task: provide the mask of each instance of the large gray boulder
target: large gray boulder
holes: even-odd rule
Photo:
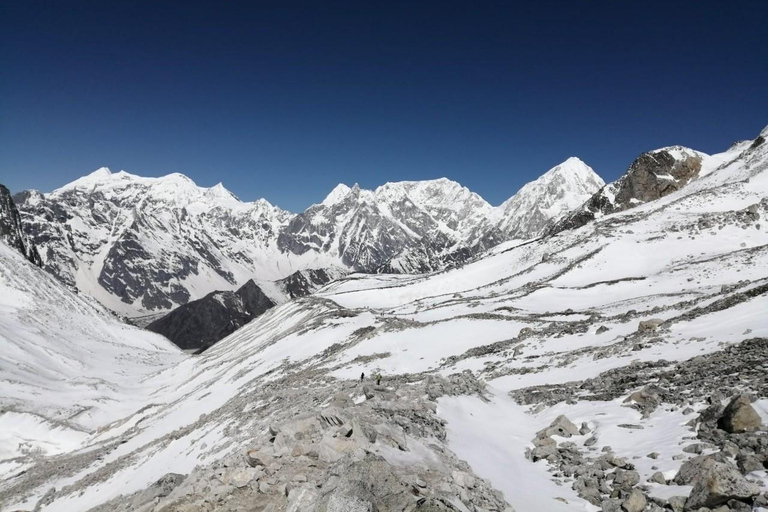
[[[698,456],[685,461],[681,466],[673,480],[678,485],[693,485],[697,479],[707,474],[710,468],[717,462],[725,462],[726,460],[724,456],[720,454],[714,454],[712,455]]]
[[[628,512],[642,512],[646,505],[647,501],[645,495],[641,491],[637,489],[633,489],[627,498],[623,502],[621,507],[623,511]]]
[[[714,508],[726,504],[730,500],[745,501],[760,493],[760,487],[747,481],[731,463],[714,462],[706,469],[706,473],[695,479],[693,488],[686,502],[685,510],[695,511],[703,507]]]
[[[725,409],[721,417],[718,422],[718,427],[730,433],[741,433],[755,431],[759,430],[761,426],[761,418],[751,405],[751,401],[747,395],[736,395],[731,401]]]
[[[569,438],[573,436],[580,435],[579,428],[564,415],[560,415],[553,421],[549,427],[538,432],[537,437],[542,438],[554,435]]]

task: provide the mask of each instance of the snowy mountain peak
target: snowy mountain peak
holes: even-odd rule
[[[111,170],[107,167],[102,167],[98,169],[89,174],[87,177],[98,178],[107,177],[111,175],[112,174]]]
[[[239,198],[229,190],[225,188],[223,184],[220,182],[214,186],[207,189],[205,193],[206,196],[212,199],[219,199],[234,200],[239,201]]]
[[[524,185],[517,194],[498,207],[499,229],[508,236],[515,238],[531,238],[539,235],[549,226],[582,204],[606,184],[595,171],[581,160],[575,157],[571,157],[548,171],[536,180]]]
[[[321,204],[324,206],[331,206],[341,201],[352,189],[348,186],[346,184],[340,183],[328,194]]]

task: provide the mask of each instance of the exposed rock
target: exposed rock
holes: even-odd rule
[[[629,470],[617,469],[614,474],[615,474],[613,485],[615,489],[625,490],[629,490],[640,482],[640,477],[637,471]]]
[[[647,501],[645,495],[641,491],[637,489],[633,489],[628,496],[624,501],[621,506],[622,510],[626,512],[642,512],[646,505]]]
[[[720,462],[714,462],[707,468],[705,473],[698,476],[694,481],[694,486],[686,503],[686,510],[696,510],[702,507],[712,508],[725,504],[730,500],[743,501],[759,494],[761,489],[756,485],[747,481],[732,465]]]
[[[235,292],[212,292],[201,299],[189,302],[175,309],[166,315],[150,323],[146,329],[163,335],[181,348],[187,350],[203,351],[276,305],[256,284],[253,280],[249,281]]]
[[[650,320],[641,321],[639,322],[638,329],[639,332],[647,332],[654,331],[665,321],[661,319],[648,319]]]
[[[580,435],[579,429],[564,415],[560,415],[553,421],[549,427],[538,432],[536,437],[545,437],[554,435],[569,438],[575,435]]]
[[[718,422],[718,426],[729,433],[740,433],[754,431],[758,430],[761,425],[761,418],[751,405],[751,401],[747,395],[740,395],[733,398],[724,411],[723,414]]]
[[[0,183],[0,240],[6,243],[11,247],[17,250],[26,257],[29,261],[38,266],[42,266],[42,260],[35,245],[31,243],[26,234],[24,233],[20,215],[16,205],[8,189]]]

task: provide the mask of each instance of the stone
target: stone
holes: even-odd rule
[[[622,501],[618,499],[614,499],[606,499],[602,500],[601,505],[601,510],[604,512],[622,512]]]
[[[647,481],[652,482],[664,485],[667,483],[663,473],[656,471]]]
[[[234,486],[238,488],[242,488],[249,485],[256,475],[256,471],[252,468],[239,468],[232,472],[229,476],[229,482]]]
[[[746,474],[755,471],[759,471],[763,470],[766,459],[754,454],[746,454],[740,453],[736,458],[737,466],[741,473]]]
[[[537,437],[545,437],[554,435],[569,438],[575,435],[580,435],[579,430],[565,415],[560,415],[553,421],[551,425],[537,434]]]
[[[718,427],[730,433],[740,433],[756,431],[761,427],[761,418],[754,409],[748,396],[743,394],[734,397],[724,410],[722,415],[718,421]]]
[[[354,496],[350,496],[334,493],[329,498],[325,510],[327,512],[372,512],[376,510],[371,502]]]
[[[620,468],[615,471],[615,474],[613,485],[614,489],[623,490],[628,490],[638,484],[640,480],[639,472],[632,470],[624,470]]]
[[[638,332],[652,332],[656,330],[664,321],[663,319],[653,318],[655,319],[644,320],[646,321],[640,321],[638,327]]]
[[[591,430],[586,422],[582,422],[581,426],[579,430],[580,435],[585,435],[591,432]]]
[[[557,444],[555,440],[554,440],[550,437],[535,437],[532,442],[537,447],[551,445],[555,445]]]
[[[590,447],[591,446],[595,445],[597,441],[597,438],[594,436],[592,436],[586,440],[584,444],[584,446]]]
[[[657,452],[652,452],[648,454],[647,457],[653,459],[657,459],[659,455]]]
[[[668,504],[674,512],[683,512],[685,509],[685,504],[688,497],[682,496],[673,496],[667,499]]]
[[[683,463],[677,473],[673,480],[678,485],[693,485],[696,479],[707,473],[707,472],[716,462],[726,460],[723,456],[715,455],[700,456],[692,458]]]
[[[608,331],[609,330],[606,326],[602,325],[597,328],[596,333],[598,335]]]
[[[708,446],[702,443],[694,443],[683,448],[682,451],[686,453],[696,454],[700,454],[704,451],[703,450]]]
[[[260,450],[248,450],[246,453],[246,461],[249,466],[253,467],[262,466],[266,466],[272,461],[272,457],[264,451]]]
[[[695,479],[693,488],[685,505],[686,510],[696,510],[702,507],[713,508],[725,504],[730,500],[744,501],[758,495],[761,487],[747,481],[732,465],[720,462],[714,462],[706,469],[706,473]]]
[[[735,500],[729,500],[727,503],[728,510],[731,512],[752,512],[753,509],[752,506],[744,502]]]
[[[629,495],[624,501],[621,506],[622,510],[626,512],[642,512],[646,505],[647,501],[645,495],[638,489],[633,489]]]

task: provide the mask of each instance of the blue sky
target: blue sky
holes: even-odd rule
[[[322,199],[339,181],[371,188],[388,181],[451,177],[497,205],[552,166],[575,154],[608,180],[616,179],[640,152],[677,143],[708,152],[722,151],[737,139],[753,138],[768,122],[768,59],[765,55],[767,2],[437,2],[78,2],[30,2],[0,1],[0,181],[14,191],[33,187],[46,192],[102,166],[148,176],[182,172],[204,187],[221,181],[244,201],[262,197],[294,212]]]

